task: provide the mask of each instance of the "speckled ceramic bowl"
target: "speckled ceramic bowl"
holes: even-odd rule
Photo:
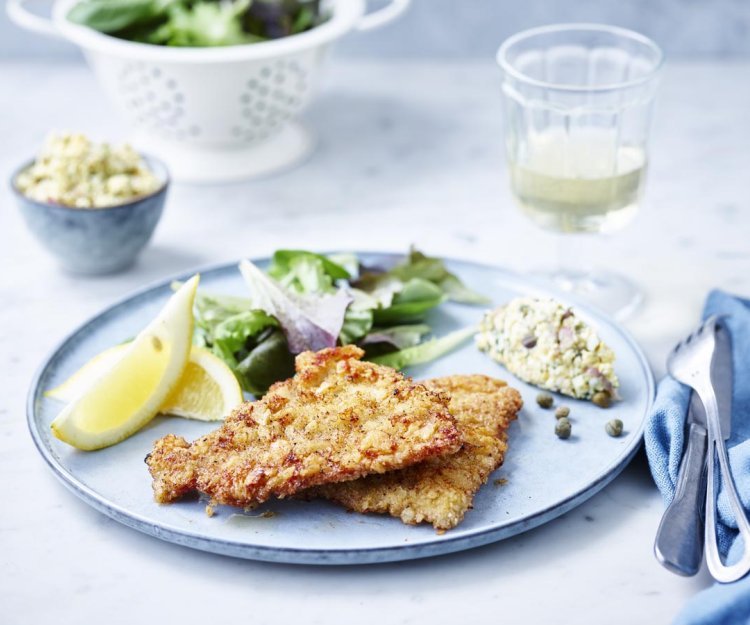
[[[169,184],[168,171],[162,163],[151,157],[143,156],[149,168],[162,182],[160,188],[152,194],[127,203],[105,208],[80,209],[34,200],[23,194],[15,184],[18,174],[30,166],[34,161],[28,161],[14,172],[11,178],[11,186],[16,196],[20,210],[29,228],[44,247],[58,259],[65,270],[76,274],[97,275],[119,272],[130,267],[150,239],[162,214]]]

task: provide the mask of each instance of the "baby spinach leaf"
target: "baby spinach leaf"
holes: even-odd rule
[[[257,397],[262,396],[273,383],[291,377],[294,373],[294,357],[291,353],[283,333],[278,329],[274,329],[266,338],[250,351],[247,355],[236,367],[236,372],[243,388]]]

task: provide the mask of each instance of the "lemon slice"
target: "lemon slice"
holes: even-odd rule
[[[204,348],[192,346],[188,362],[177,385],[159,408],[158,413],[205,421],[220,421],[244,399],[240,385],[229,367],[220,359]],[[46,392],[45,396],[65,402],[73,401],[93,385],[102,373],[114,366],[127,350],[129,344],[123,344],[108,349],[94,357],[63,383],[57,387]]]
[[[143,427],[156,415],[160,406],[176,387],[185,368],[190,354],[193,328],[192,308],[199,280],[197,274],[187,282],[172,296],[158,316],[127,346],[124,354],[109,368],[103,371],[93,384],[62,410],[50,426],[54,435],[68,444],[83,450],[99,449],[118,443]]]

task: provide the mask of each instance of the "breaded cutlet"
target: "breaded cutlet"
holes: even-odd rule
[[[407,524],[430,523],[438,530],[446,530],[456,526],[471,507],[475,493],[487,480],[490,474],[502,464],[507,447],[507,428],[522,406],[520,393],[503,382],[483,375],[456,375],[424,381],[425,386],[450,398],[449,409],[455,418],[464,443],[460,451],[452,455],[429,459],[413,466],[381,475],[373,475],[342,483],[323,485],[301,493],[304,498],[324,497],[357,512],[385,513],[398,517]]]
[[[286,497],[311,486],[354,479],[364,475],[399,469],[432,457],[455,453],[463,443],[448,408],[448,399],[388,367],[360,361],[365,352],[354,345],[301,353],[296,359],[296,375],[291,379],[275,384],[260,401],[244,403],[230,415],[221,427],[190,444],[184,438],[169,435],[157,441],[147,461],[153,480],[154,495],[157,502],[171,502],[192,491],[204,492],[216,503],[250,507],[273,496]]]

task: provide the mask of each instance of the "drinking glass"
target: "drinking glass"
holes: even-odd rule
[[[592,24],[561,24],[527,30],[511,37],[502,44],[496,58],[503,72],[506,150],[513,196],[523,212],[542,228],[565,235],[559,239],[559,258],[572,259],[577,255],[577,245],[562,246],[572,233],[608,233],[622,228],[633,218],[641,201],[646,173],[650,122],[663,54],[657,45],[643,35],[621,28]],[[545,275],[558,286],[621,318],[635,309],[642,298],[639,289],[623,276],[590,269],[573,269],[561,265]]]

